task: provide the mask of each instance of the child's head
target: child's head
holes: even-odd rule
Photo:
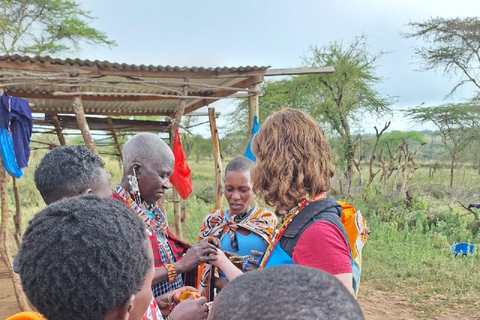
[[[343,284],[333,276],[317,269],[296,265],[285,265],[248,272],[228,283],[221,291],[216,299],[209,317],[210,320],[216,320],[227,319],[231,320],[250,319],[274,320],[278,319],[293,320],[301,319],[306,320],[328,319],[345,320],[364,320],[361,309],[351,293],[347,290]]]
[[[128,316],[130,320],[140,320],[152,299],[151,286],[154,270],[152,255],[144,225],[140,219],[121,203],[113,199],[101,198],[91,195],[62,199],[50,205],[35,215],[25,232],[18,256],[19,262],[19,273],[24,291],[33,306],[49,320],[82,319],[123,319]]]
[[[110,185],[110,175],[105,172],[102,161],[99,157],[83,146],[61,146],[53,149],[43,158],[35,171],[35,184],[46,204],[68,197],[90,192],[105,197],[111,197],[112,193]]]

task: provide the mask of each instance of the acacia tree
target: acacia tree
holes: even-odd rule
[[[105,33],[89,26],[89,22],[93,19],[89,11],[82,10],[77,2],[73,0],[1,0],[0,5],[0,53],[8,55],[16,53],[37,55],[56,54],[78,48],[81,43],[115,46],[115,41],[109,39]]]
[[[413,120],[421,124],[429,122],[434,124],[438,128],[444,147],[448,152],[451,160],[450,173],[450,187],[453,186],[455,164],[462,153],[471,142],[479,138],[480,110],[480,105],[462,104],[447,104],[428,108],[422,106],[405,111],[407,116]]]
[[[480,21],[478,17],[448,19],[442,18],[432,18],[424,22],[413,22],[408,24],[414,31],[403,35],[408,38],[424,39],[425,45],[415,48],[415,54],[422,59],[422,70],[440,69],[443,69],[444,74],[449,76],[460,75],[460,79],[454,87],[450,94],[460,87],[467,83],[473,84],[477,90],[476,99],[480,99]]]
[[[308,55],[304,60],[305,64],[312,67],[333,66],[336,71],[332,74],[299,76],[274,82],[266,82],[262,88],[264,94],[260,99],[260,118],[262,119],[277,110],[287,107],[303,110],[311,115],[324,125],[326,130],[339,136],[342,142],[341,149],[338,153],[343,161],[345,176],[350,184],[352,175],[355,155],[355,147],[353,141],[352,124],[357,121],[359,116],[372,115],[376,116],[389,110],[389,106],[393,103],[392,99],[382,96],[374,87],[382,81],[375,73],[378,61],[384,53],[373,55],[368,52],[365,37],[356,37],[353,42],[346,46],[336,42],[331,43],[323,47],[311,47]],[[240,118],[246,119],[247,106],[246,102],[241,102],[237,108],[232,119],[234,123],[243,123]]]

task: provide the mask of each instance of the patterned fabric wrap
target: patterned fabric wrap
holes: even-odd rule
[[[233,248],[238,250],[238,244],[236,232],[239,228],[243,228],[259,236],[268,244],[272,239],[277,222],[275,215],[263,207],[253,207],[247,212],[231,217],[227,220],[225,219],[226,213],[223,209],[214,211],[205,217],[202,223],[199,233],[199,242],[211,236],[221,239],[228,234]],[[212,290],[211,285],[211,279],[212,272],[215,272],[211,265],[202,264],[199,269],[198,289],[200,294],[207,297],[208,301],[213,301],[211,294]]]
[[[177,262],[176,257],[172,251],[168,238],[169,231],[166,218],[158,207],[153,207],[153,211],[155,218],[150,217],[148,213],[137,205],[130,193],[120,186],[116,186],[113,197],[123,202],[131,208],[147,226],[147,233],[150,239],[156,268],[163,267],[165,264]],[[179,288],[183,286],[183,280],[181,275],[178,275],[177,281],[170,282],[166,281],[160,283],[152,287],[152,291],[155,298],[163,294]],[[177,251],[176,254],[181,256],[184,252]],[[180,247],[176,246],[174,247],[178,250]]]

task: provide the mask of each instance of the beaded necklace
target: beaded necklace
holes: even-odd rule
[[[115,191],[124,202],[132,209],[137,213],[140,219],[150,228],[155,231],[165,235],[168,225],[167,221],[164,215],[158,207],[152,205],[148,211],[152,212],[157,219],[153,219],[147,214],[144,211],[136,202],[128,192],[120,186],[117,186]]]
[[[276,229],[272,242],[270,243],[265,252],[262,260],[259,265],[259,269],[263,269],[267,263],[274,249],[280,241],[280,240],[286,231],[296,215],[301,211],[310,203],[316,201],[325,199],[327,193],[323,192],[309,199],[304,199],[299,202],[297,206],[293,208],[289,211],[280,227]]]

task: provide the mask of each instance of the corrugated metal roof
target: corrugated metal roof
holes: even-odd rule
[[[195,66],[191,67],[169,66],[140,65],[121,63],[113,63],[108,61],[72,59],[68,58],[64,59],[53,58],[49,56],[36,56],[34,57],[15,55],[9,56],[0,56],[0,61],[42,64],[76,67],[97,67],[101,69],[127,70],[136,71],[140,70],[145,71],[172,72],[223,72],[227,73],[236,72],[263,71],[267,70],[269,66],[259,66],[223,67],[199,67]]]
[[[186,99],[186,106],[195,109],[242,90],[246,91],[249,85],[261,82],[268,67],[219,67],[215,68],[156,66],[134,65],[75,59],[54,59],[50,57],[30,57],[15,55],[0,57],[0,86],[9,94],[27,99],[32,105],[32,112],[51,113],[72,113],[72,96],[68,96],[72,91],[72,87],[78,87],[86,114],[119,115],[172,115],[179,109],[183,86],[188,84],[188,96],[194,96]]]

